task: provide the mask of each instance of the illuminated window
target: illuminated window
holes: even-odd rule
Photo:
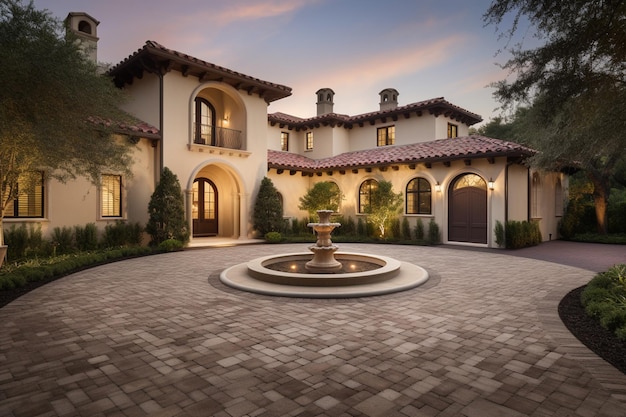
[[[44,173],[40,171],[23,174],[18,180],[16,193],[17,197],[13,200],[13,204],[9,204],[5,212],[5,217],[10,218],[44,218]]]
[[[107,174],[102,176],[101,181],[101,191],[100,195],[101,207],[101,217],[121,217],[122,213],[122,200],[121,196],[122,186],[122,177],[119,175],[111,175]]]
[[[305,149],[306,150],[308,151],[313,150],[313,132],[309,131],[310,132],[306,132],[306,136]]]
[[[281,148],[282,151],[288,151],[289,145],[289,133],[287,132],[281,132],[281,136],[280,140]]]
[[[454,124],[448,123],[447,133],[447,137],[450,138],[454,138],[458,137],[458,126]]]
[[[393,145],[395,142],[395,126],[389,126],[385,127],[377,128],[377,146],[382,146]]]
[[[367,206],[369,206],[371,199],[372,192],[376,189],[378,184],[376,180],[368,179],[362,183],[359,189],[359,193],[358,210],[359,213],[365,213]]]
[[[430,183],[425,178],[414,178],[407,184],[406,191],[406,214],[431,214],[431,196],[432,196]]]

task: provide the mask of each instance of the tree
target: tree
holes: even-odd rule
[[[524,116],[526,127],[521,131],[520,140],[540,151],[531,162],[538,166],[555,169],[571,166],[584,169],[594,187],[594,200],[599,233],[607,233],[606,209],[610,191],[610,179],[617,163],[626,148],[626,119],[623,115],[626,110],[626,2],[622,0],[561,0],[548,2],[539,0],[495,0],[483,17],[486,23],[499,25],[512,14],[513,18],[512,28],[505,33],[511,41],[522,20],[527,19],[534,28],[541,45],[533,49],[523,49],[523,43],[515,43],[509,50],[511,57],[503,66],[516,76],[511,82],[505,80],[495,83],[495,95],[507,110],[521,104],[529,105],[528,111]]]
[[[116,123],[95,123],[96,120],[125,122],[127,118],[119,108],[124,96],[106,76],[98,75],[96,64],[88,60],[74,37],[65,37],[63,24],[44,11],[35,10],[32,3],[23,4],[21,0],[0,0],[0,102],[0,245],[4,243],[2,221],[7,210],[20,193],[28,192],[32,182],[28,180],[34,172],[43,172],[45,178],[52,178],[62,182],[82,176],[97,184],[105,167],[107,172],[117,172],[130,176],[130,144],[116,138],[111,134],[116,128]]]
[[[388,181],[379,181],[376,187],[371,190],[369,203],[365,206],[364,210],[367,215],[367,221],[379,229],[381,237],[385,238],[385,231],[387,226],[391,221],[402,209],[403,199],[402,193],[397,194],[393,192],[392,183]]]
[[[341,193],[338,187],[334,182],[323,181],[315,184],[312,188],[308,190],[307,194],[300,198],[300,205],[297,207],[302,210],[307,210],[312,217],[319,210],[332,210],[336,212],[338,209],[341,197]]]
[[[254,228],[263,236],[269,232],[279,232],[283,227],[284,223],[283,214],[283,210],[279,194],[270,178],[264,177],[261,183],[255,204],[253,216]]]
[[[162,171],[160,180],[154,192],[151,197],[148,208],[149,214],[149,220],[146,226],[146,231],[152,238],[150,244],[156,246],[168,239],[175,239],[184,244],[188,242],[189,238],[189,228],[185,220],[184,203],[184,198],[178,178],[172,171],[165,167]]]

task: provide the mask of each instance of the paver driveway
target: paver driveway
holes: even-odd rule
[[[626,377],[591,354],[565,330],[555,313],[558,302],[568,291],[589,281],[592,271],[502,253],[427,247],[343,244],[340,250],[376,253],[419,264],[430,272],[431,280],[417,289],[385,296],[343,300],[286,299],[243,293],[223,286],[218,279],[219,271],[230,265],[279,251],[304,252],[306,245],[256,245],[195,250],[124,261],[84,271],[46,285],[0,309],[0,415],[5,416],[382,416],[585,416],[626,416]]]

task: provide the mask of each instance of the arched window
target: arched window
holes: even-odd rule
[[[92,29],[90,23],[86,21],[82,20],[81,20],[78,25],[78,31],[88,34],[92,34]]]
[[[563,216],[564,210],[564,199],[561,181],[562,180],[558,179],[557,180],[555,187],[555,216],[559,217]]]
[[[215,146],[215,110],[208,100],[200,97],[195,97],[194,116],[194,143],[211,145]]]
[[[540,191],[541,183],[539,174],[536,172],[532,174],[531,185],[531,218],[538,218],[540,214],[539,211],[539,205]]]
[[[360,187],[359,190],[358,213],[365,213],[365,209],[370,203],[372,191],[376,189],[378,184],[376,180],[368,179],[363,182]]]
[[[432,196],[430,183],[424,178],[414,178],[407,184],[406,191],[406,214],[431,214],[432,210],[431,204]]]

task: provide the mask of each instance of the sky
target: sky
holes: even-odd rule
[[[98,61],[115,65],[141,48],[147,40],[155,41],[166,47],[262,80],[292,87],[292,96],[271,103],[267,112],[282,112],[304,118],[316,116],[316,90],[329,87],[335,92],[334,112],[351,116],[379,110],[379,91],[394,87],[399,93],[399,106],[442,96],[451,103],[482,116],[483,124],[500,114],[491,83],[507,78],[507,73],[497,65],[506,62],[506,55],[496,53],[506,45],[494,26],[485,26],[482,18],[492,0],[158,0],[33,0],[36,9],[45,9],[62,21],[69,12],[85,12],[100,22],[98,28]]]

